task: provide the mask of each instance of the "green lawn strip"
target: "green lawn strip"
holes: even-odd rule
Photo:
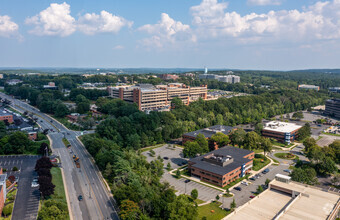
[[[67,118],[52,117],[67,127],[68,129],[75,130],[79,131],[82,130],[80,126],[70,123]]]
[[[66,146],[70,145],[70,142],[65,138],[62,139],[62,140],[65,146],[68,147]]]
[[[294,154],[293,157],[289,158],[286,157],[286,156],[291,154],[289,153],[275,153],[274,156],[280,158],[280,159],[291,160],[295,159],[296,157]]]
[[[221,203],[216,202],[212,202],[212,203],[198,207],[198,218],[199,220],[206,216],[207,220],[219,220],[230,214],[230,211],[226,211],[222,209],[219,207]]]
[[[52,199],[58,200],[66,204],[67,205],[66,197],[64,187],[61,171],[61,169],[57,167],[53,167],[51,170],[52,178],[52,182],[56,187],[55,186],[55,191],[51,198]]]
[[[245,179],[246,179],[251,175],[249,174],[245,175],[244,177],[237,179],[224,187],[223,188],[223,189],[227,189],[232,187],[238,183],[244,180]]]
[[[205,203],[205,201],[198,199],[194,200],[194,203],[195,201],[198,205],[201,204]]]
[[[158,148],[163,146],[165,144],[158,144],[158,145],[146,147],[141,149],[141,152],[149,151],[149,150]]]
[[[278,146],[286,148],[288,148],[294,145],[293,143],[292,143],[288,145],[286,145],[286,144],[275,141],[272,141],[272,144]]]
[[[336,134],[324,132],[321,133],[323,134],[333,136],[340,136],[340,134]]]
[[[254,158],[253,162],[253,166],[252,169],[256,171],[260,170],[261,169],[270,163],[270,161],[266,156],[266,159],[260,158]]]

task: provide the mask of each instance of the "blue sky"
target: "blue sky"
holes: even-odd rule
[[[104,0],[92,1],[88,0],[50,1],[16,0],[1,0],[0,5],[0,67],[7,67],[167,67],[194,67],[254,69],[264,69],[281,70],[315,68],[340,68],[340,0],[319,1],[313,0],[186,0]]]

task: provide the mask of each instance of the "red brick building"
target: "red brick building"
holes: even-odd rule
[[[211,152],[206,154],[189,160],[188,165],[188,169],[192,176],[200,178],[200,180],[220,187],[223,187],[236,180],[237,179],[242,177],[249,173],[252,167],[255,153],[251,151],[239,148],[231,147],[232,146],[227,146]]]
[[[9,123],[13,123],[13,115],[6,113],[4,113],[0,112],[0,121],[5,121],[6,119]]]

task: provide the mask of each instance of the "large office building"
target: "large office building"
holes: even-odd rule
[[[171,100],[176,97],[182,100],[184,104],[188,105],[192,101],[194,101],[200,98],[207,99],[207,87],[206,85],[199,87],[191,87],[181,83],[171,83],[167,85],[162,85],[154,86],[150,84],[139,84],[131,86],[108,87],[109,95],[114,98],[118,98],[125,101],[129,103],[135,103],[138,105],[139,109],[143,111],[169,109],[171,104]]]
[[[302,84],[298,86],[298,90],[312,90],[319,91],[320,89],[320,87],[319,86],[311,85]]]
[[[327,115],[332,116],[330,117],[340,118],[340,99],[328,99],[330,100],[326,100],[325,108],[325,112],[323,112]]]
[[[298,130],[303,127],[302,126],[294,124],[295,123],[289,123],[277,121],[271,121],[267,123],[266,123],[262,131],[262,135],[269,138],[273,138],[280,142],[289,144],[295,140],[297,136]]]
[[[211,137],[215,134],[220,132],[226,135],[229,135],[232,131],[236,129],[236,128],[228,126],[220,125],[217,125],[194,131],[186,133],[182,135],[182,142],[183,146],[187,141],[194,141],[199,134],[202,134],[208,139],[209,143],[209,147],[212,149],[217,149],[217,144],[210,141],[209,141]]]
[[[206,154],[189,160],[188,165],[188,169],[192,176],[200,178],[200,180],[218,186],[223,187],[236,180],[237,179],[242,177],[249,173],[253,165],[254,153],[253,151],[233,147],[227,146],[211,152]]]
[[[329,90],[329,92],[334,93],[340,93],[340,87],[330,87]]]
[[[222,75],[206,74],[201,74],[200,76],[199,74],[199,79],[204,79],[217,80],[221,82],[232,83],[239,83],[240,81],[240,77],[235,75]]]

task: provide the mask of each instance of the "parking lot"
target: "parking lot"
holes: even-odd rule
[[[172,169],[176,169],[181,166],[185,164],[187,160],[184,158],[183,157],[182,152],[182,148],[176,147],[171,147],[175,145],[170,145],[166,144],[161,147],[153,149],[154,152],[155,150],[155,155],[154,157],[150,156],[149,150],[142,153],[145,157],[146,156],[147,161],[150,162],[155,159],[159,156],[164,159],[164,166],[166,167],[167,164],[170,163]]]
[[[27,155],[25,156],[0,156],[0,167],[7,169],[7,177],[12,175],[19,178],[18,183],[18,190],[14,206],[13,214],[11,219],[18,219],[29,220],[37,218],[39,203],[40,195],[38,187],[34,188],[30,187],[34,177],[38,177],[34,169],[37,160],[40,156],[31,156]],[[12,171],[13,167],[17,167],[20,171]]]

